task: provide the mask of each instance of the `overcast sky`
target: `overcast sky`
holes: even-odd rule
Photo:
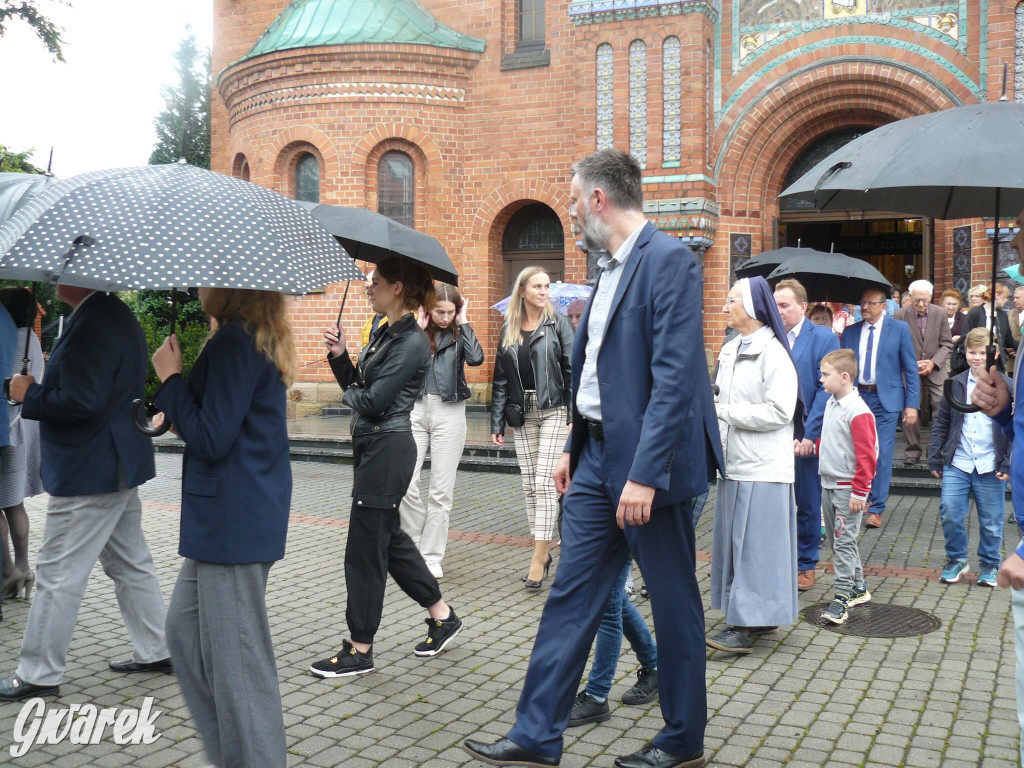
[[[0,143],[17,152],[35,147],[32,163],[45,169],[51,145],[54,149],[53,171],[59,178],[97,169],[146,164],[155,143],[154,117],[165,108],[160,86],[176,83],[173,55],[190,24],[201,48],[211,47],[212,0],[71,0],[71,7],[40,0],[40,9],[65,30],[64,63],[52,61],[47,49],[31,29],[19,20],[9,22],[7,34],[0,38],[0,71],[4,88],[0,100]]]

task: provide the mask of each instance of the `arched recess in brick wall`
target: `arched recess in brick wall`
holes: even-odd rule
[[[251,181],[251,168],[245,153],[239,152],[235,154],[232,164],[232,176],[247,181]]]
[[[333,192],[337,189],[341,175],[338,153],[333,143],[325,133],[312,128],[303,127],[285,130],[278,135],[270,150],[272,159],[272,183],[275,190],[291,198],[295,198],[295,167],[304,154],[311,154],[316,157],[319,163],[319,174],[321,198],[329,202]]]
[[[759,217],[768,221],[777,209],[776,198],[791,163],[804,148],[824,135],[850,125],[876,127],[907,117],[957,106],[963,102],[958,95],[936,87],[927,79],[904,68],[875,66],[865,67],[861,62],[847,61],[794,73],[783,82],[777,81],[766,86],[727,129],[724,125],[717,139],[722,142],[716,167],[719,198],[723,215]]]
[[[377,177],[380,158],[390,150],[405,152],[413,160],[416,179],[415,217],[418,229],[425,229],[430,218],[428,208],[432,192],[443,175],[444,168],[440,151],[431,136],[416,127],[397,123],[381,125],[368,132],[356,144],[351,153],[350,166],[354,169],[363,169],[364,179],[359,191],[364,199],[352,203],[373,210],[377,210]]]
[[[413,180],[413,224],[416,229],[425,231],[427,227],[429,198],[427,194],[429,183],[429,167],[426,156],[421,147],[407,140],[399,138],[389,138],[375,145],[368,154],[364,164],[364,199],[366,208],[387,214],[387,207],[379,197],[379,185],[381,177],[381,161],[391,153],[398,153],[411,161]]]

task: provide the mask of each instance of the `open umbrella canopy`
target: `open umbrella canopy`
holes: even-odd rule
[[[780,280],[789,278],[797,280],[805,287],[808,297],[814,301],[853,303],[859,302],[864,291],[871,289],[882,290],[888,297],[890,285],[884,275],[867,262],[841,254],[833,253],[828,254],[814,251],[812,255],[802,255],[789,259],[770,273],[767,279],[774,284]]]
[[[781,193],[781,198],[794,197],[811,202],[818,210],[844,209],[893,211],[946,219],[985,217],[1015,217],[1024,207],[1024,164],[1018,161],[1024,142],[1024,104],[1003,101],[961,107],[904,119],[870,131],[828,156]],[[1000,204],[996,211],[997,190]]]
[[[792,247],[784,247],[763,252],[753,257],[735,271],[738,278],[746,278],[759,276],[767,278],[778,266],[792,258],[803,255],[808,256],[818,255],[825,256],[830,254],[810,248]]]
[[[593,290],[592,286],[559,282],[552,282],[550,286],[549,300],[554,306],[557,312],[564,315],[568,314],[568,307],[575,300],[584,300],[588,299]],[[490,307],[504,314],[512,297],[507,297]]]
[[[9,220],[17,209],[30,199],[60,180],[51,175],[5,172],[0,174],[0,225]]]
[[[0,226],[0,278],[58,282],[101,290],[169,289],[196,286],[240,288],[302,294],[345,279],[362,279],[362,274],[341,246],[303,207],[275,192],[241,180],[184,164],[165,164],[91,172],[53,184],[21,205],[8,222]]]
[[[458,275],[454,265],[442,246],[436,238],[403,225],[383,215],[370,210],[300,201],[299,204],[306,208],[327,230],[337,238],[353,258],[377,263],[389,255],[403,256],[426,267],[434,279],[453,285],[458,286]]]

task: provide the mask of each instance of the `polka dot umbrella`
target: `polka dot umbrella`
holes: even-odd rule
[[[362,274],[343,248],[304,208],[282,195],[250,183],[185,164],[167,164],[90,172],[51,185],[22,204],[0,228],[0,278],[57,282],[106,291],[196,287],[200,286],[252,289],[301,294],[344,280],[362,279]]]

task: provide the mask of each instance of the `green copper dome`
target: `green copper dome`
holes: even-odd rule
[[[459,33],[440,23],[414,0],[294,0],[266,31],[247,55],[246,59],[277,51],[309,47],[377,43],[426,45],[480,53],[485,49],[485,41]]]

